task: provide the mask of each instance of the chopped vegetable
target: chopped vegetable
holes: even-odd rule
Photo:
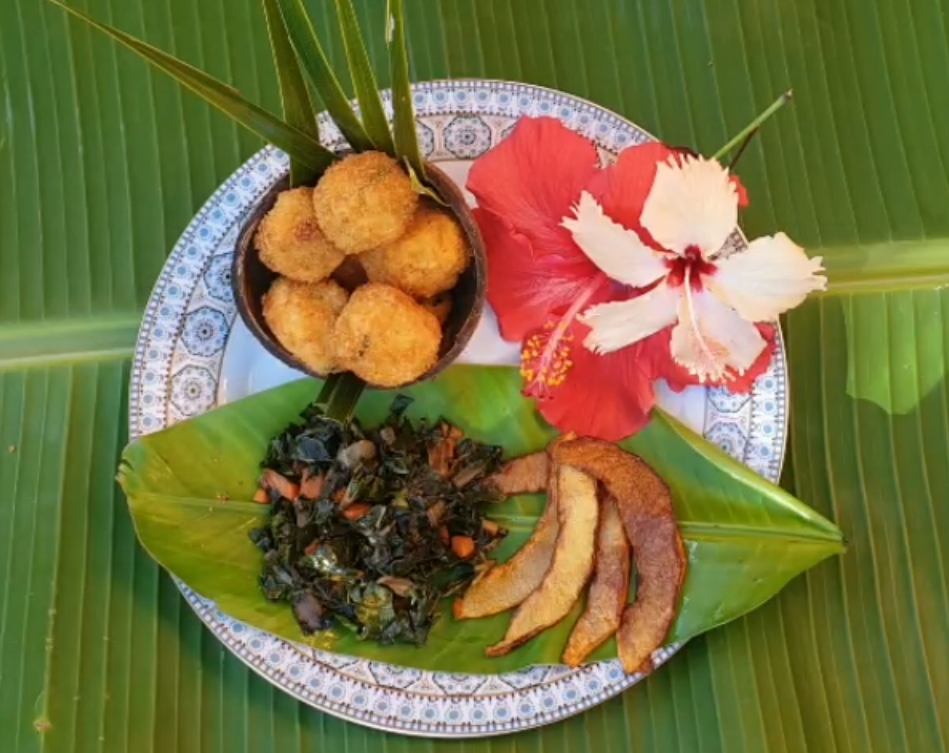
[[[471,537],[465,536],[453,536],[451,539],[451,546],[452,550],[459,559],[463,560],[467,560],[474,556],[476,549],[475,541]]]
[[[343,517],[347,520],[352,521],[358,521],[371,511],[371,506],[363,503],[355,503],[346,507],[342,512]]]
[[[324,416],[320,406],[311,406],[301,419],[270,443],[260,487],[272,505],[269,526],[251,533],[251,538],[264,554],[260,585],[267,599],[289,603],[305,635],[337,626],[354,630],[360,638],[392,643],[424,644],[442,599],[463,591],[487,564],[487,557],[507,532],[484,516],[485,503],[496,502],[497,490],[486,481],[501,465],[501,449],[474,442],[447,422],[412,424],[402,416],[410,401],[398,397],[385,424],[367,432],[355,421],[344,424]]]

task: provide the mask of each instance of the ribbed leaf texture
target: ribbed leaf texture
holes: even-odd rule
[[[836,288],[790,317],[793,479],[796,494],[839,524],[852,542],[848,554],[819,565],[754,614],[696,640],[653,677],[619,698],[562,724],[505,739],[464,744],[472,751],[852,751],[941,751],[949,744],[949,605],[946,564],[949,559],[949,394],[947,388],[949,241],[949,109],[942,105],[949,60],[949,16],[937,0],[672,0],[406,0],[414,79],[486,75],[554,86],[614,109],[668,140],[712,153],[781,91],[793,88],[796,101],[770,122],[740,164],[753,201],[746,228],[751,236],[783,229],[826,259]],[[0,3],[0,83],[4,116],[0,129],[0,379],[0,751],[425,751],[458,749],[448,742],[410,740],[366,730],[312,711],[269,686],[220,647],[137,544],[113,476],[126,431],[125,389],[136,320],[167,252],[196,209],[259,142],[127,53],[38,0]],[[194,63],[275,113],[280,101],[259,0],[73,0],[77,8]],[[307,2],[334,65],[345,60],[331,2]],[[362,24],[373,25],[383,3],[365,0],[355,5]],[[385,71],[385,44],[374,36],[369,55]]]

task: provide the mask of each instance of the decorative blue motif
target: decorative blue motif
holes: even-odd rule
[[[226,316],[221,312],[207,306],[203,306],[186,314],[185,322],[181,337],[182,342],[187,350],[193,355],[207,357],[211,357],[223,350],[229,331],[229,326]]]

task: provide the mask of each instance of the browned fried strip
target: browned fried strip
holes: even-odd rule
[[[686,574],[687,560],[675,520],[670,493],[662,479],[642,460],[609,443],[591,439],[559,443],[553,450],[553,460],[579,468],[600,480],[617,500],[619,511],[632,547],[638,582],[636,601],[625,610],[618,633],[619,654],[626,672],[650,672],[653,667],[650,654],[663,645],[676,615],[681,588]]]
[[[594,478],[576,469],[565,465],[558,468],[557,484],[559,532],[552,562],[539,588],[523,601],[514,614],[504,639],[486,650],[487,657],[496,657],[505,655],[563,619],[578,601],[592,573],[594,562],[594,548],[599,511]]]
[[[600,517],[596,543],[596,565],[584,612],[572,631],[562,658],[564,663],[574,667],[578,666],[598,647],[616,633],[627,601],[631,560],[630,548],[616,502],[611,496],[605,495],[600,504]]]
[[[507,463],[495,474],[488,479],[487,483],[491,484],[505,497],[520,494],[527,494],[543,492],[548,484],[549,461],[547,452],[539,452],[518,458]]]
[[[461,599],[454,601],[454,614],[457,619],[469,619],[486,617],[503,612],[518,605],[538,588],[550,566],[554,551],[559,527],[556,470],[549,468],[550,480],[547,505],[530,538],[508,561],[494,567],[473,583]]]

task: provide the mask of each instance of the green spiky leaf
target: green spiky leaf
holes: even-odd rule
[[[349,68],[359,105],[364,128],[376,149],[395,156],[395,146],[368,53],[358,22],[352,0],[336,0],[336,6]]]
[[[411,80],[404,17],[403,0],[389,0],[387,7],[387,38],[390,38],[389,47],[392,82],[393,114],[393,128],[396,150],[399,156],[408,161],[418,178],[423,182],[427,179],[424,164],[419,145],[411,87]]]
[[[284,118],[287,123],[319,141],[319,129],[307,86],[276,0],[262,0],[281,96]],[[291,186],[296,186],[312,184],[320,173],[291,155],[290,166],[290,178]]]
[[[323,101],[327,111],[348,143],[357,151],[366,151],[375,149],[373,140],[353,110],[345,93],[332,69],[303,4],[301,0],[277,0],[290,38],[303,68]]]
[[[94,28],[104,33],[139,55],[151,64],[169,74],[181,84],[224,112],[234,120],[260,136],[312,170],[322,171],[337,158],[309,134],[282,121],[270,113],[246,100],[236,90],[188,64],[115,28],[98,22],[82,12],[56,0],[48,0]]]

